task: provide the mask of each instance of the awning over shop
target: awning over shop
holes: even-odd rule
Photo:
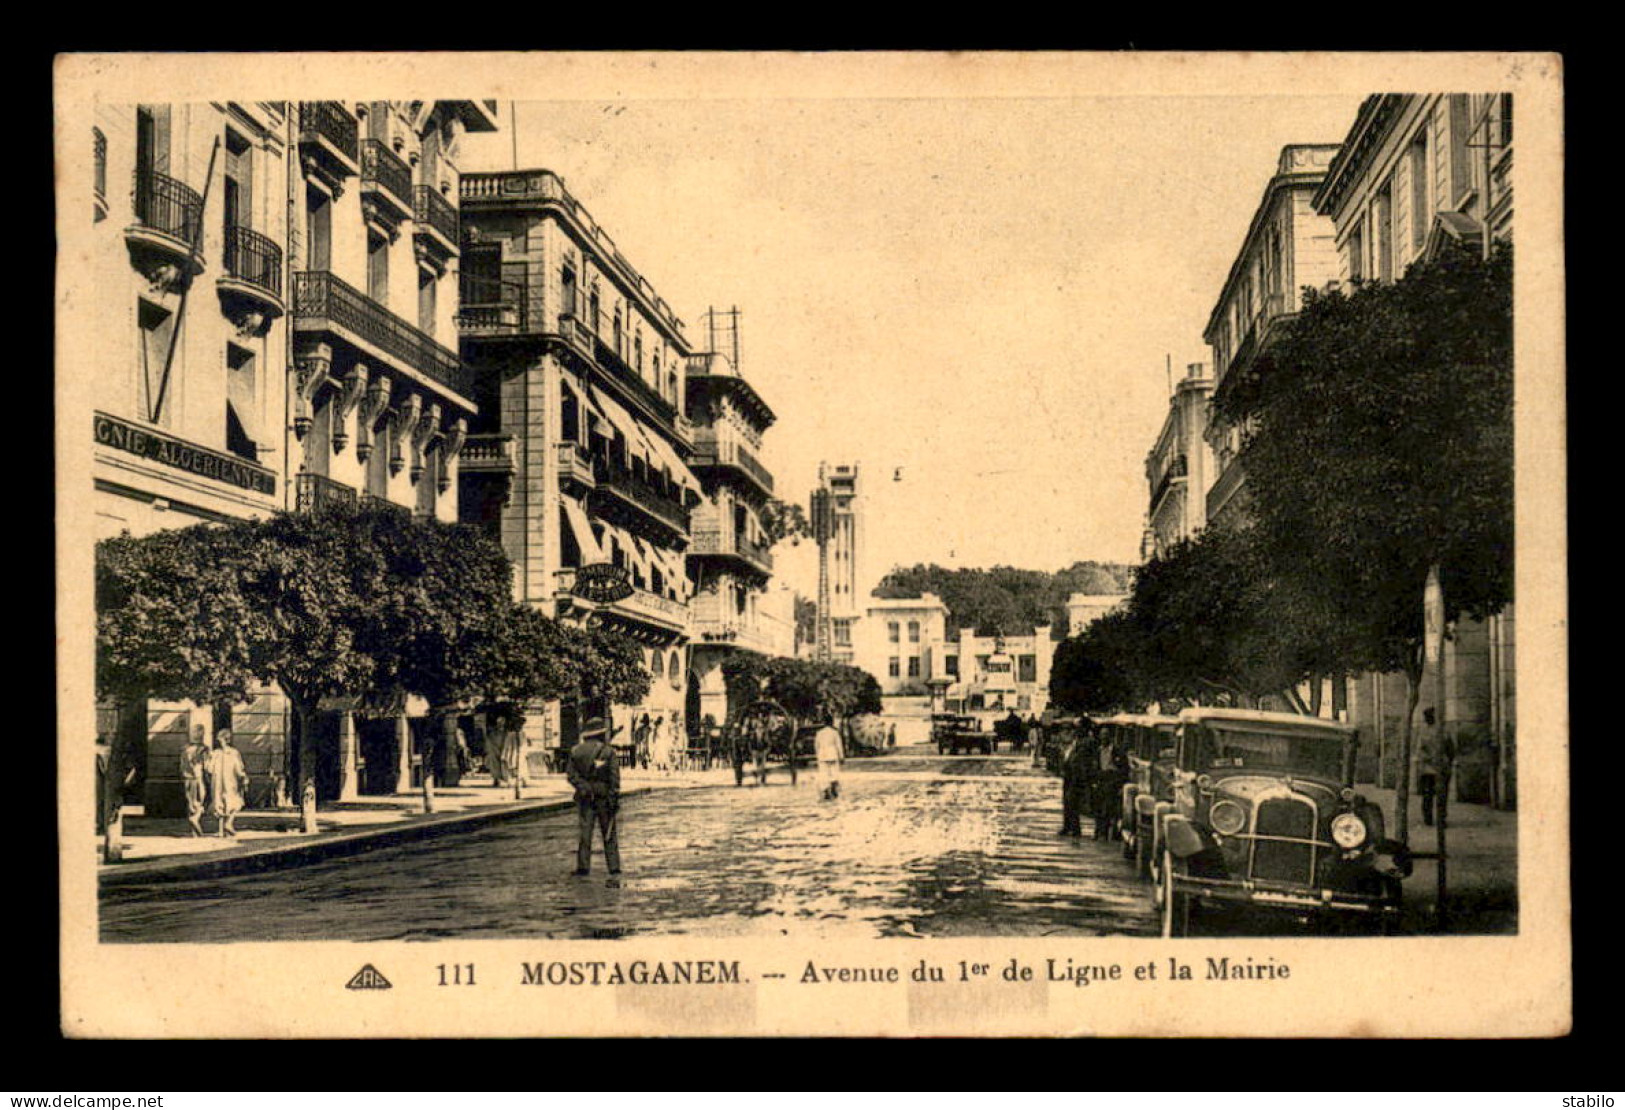
[[[591,524],[580,504],[570,497],[562,497],[561,504],[585,563],[598,563],[608,561],[598,543]]]
[[[650,434],[648,438],[658,458],[658,462],[664,464],[669,470],[674,482],[698,493],[702,488],[698,479],[666,440],[658,434]]]
[[[638,422],[624,408],[598,388],[588,383],[587,389],[590,402],[621,435],[626,442],[631,454],[641,456],[647,460],[653,460],[658,457],[654,448]]]

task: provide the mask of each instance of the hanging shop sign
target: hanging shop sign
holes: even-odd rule
[[[634,588],[629,579],[629,573],[626,568],[609,563],[597,563],[583,566],[577,569],[572,592],[577,596],[598,604],[609,604],[625,599],[633,594]]]

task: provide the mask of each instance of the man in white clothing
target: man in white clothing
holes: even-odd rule
[[[840,777],[840,766],[844,759],[844,750],[839,732],[834,728],[832,716],[826,711],[823,715],[823,722],[815,735],[815,751],[819,767],[820,779],[823,785],[821,798],[832,800],[839,797]]]

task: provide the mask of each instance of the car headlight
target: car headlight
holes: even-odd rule
[[[1214,803],[1210,810],[1209,821],[1213,831],[1221,835],[1233,835],[1243,830],[1247,822],[1247,812],[1234,801],[1223,799]]]
[[[1355,812],[1345,812],[1334,818],[1330,826],[1331,838],[1341,849],[1352,849],[1358,847],[1366,840],[1368,831],[1365,823]]]

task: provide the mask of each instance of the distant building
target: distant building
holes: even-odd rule
[[[1335,144],[1295,144],[1284,147],[1210,316],[1203,337],[1213,351],[1213,395],[1220,396],[1230,376],[1244,372],[1270,344],[1279,325],[1299,311],[1302,287],[1321,287],[1339,276],[1332,222],[1314,208],[1314,198],[1339,147]],[[1205,516],[1209,523],[1230,523],[1245,511],[1244,475],[1238,460],[1242,430],[1216,419],[1210,421],[1205,434],[1214,453],[1215,473],[1206,494]]]
[[[1128,600],[1127,594],[1095,595],[1072,593],[1067,602],[1068,627],[1070,635],[1075,635],[1082,631],[1092,622],[1116,610]]]
[[[689,721],[697,723],[708,717],[719,726],[739,707],[729,705],[722,666],[730,656],[744,651],[763,655],[790,654],[792,647],[784,645],[784,620],[770,609],[766,587],[773,572],[771,545],[763,535],[760,513],[774,493],[774,478],[758,460],[763,437],[776,415],[724,352],[691,355],[687,363],[687,414],[693,430],[695,453],[689,463],[702,482],[702,501],[693,514],[687,560],[692,587]]]
[[[942,677],[952,680],[942,693],[945,711],[996,716],[1014,710],[1024,715],[1042,713],[1048,704],[1050,676],[1055,646],[1050,625],[1038,625],[1030,635],[979,637],[970,629],[963,629],[941,649]]]
[[[856,624],[863,614],[860,590],[863,582],[864,526],[864,504],[857,465],[820,463],[816,496],[827,496],[830,514],[828,540],[820,553],[819,637],[827,637],[829,657],[838,662],[851,663],[855,659]]]
[[[621,744],[647,734],[654,749],[686,746],[691,603],[688,559],[695,513],[706,503],[703,484],[687,464],[694,447],[685,398],[693,349],[677,316],[555,173],[537,169],[463,176],[460,336],[480,408],[465,447],[460,494],[462,519],[491,529],[515,566],[516,598],[561,619],[615,629],[639,644],[653,684],[641,703],[611,708]],[[584,714],[599,715],[605,708],[565,700],[528,715],[524,740],[526,764],[534,776],[546,770],[551,749],[575,743]],[[584,574],[621,576],[631,592],[617,600],[594,600],[582,586]]]
[[[871,598],[865,616],[857,628],[853,663],[878,679],[883,695],[922,695],[927,692],[926,683],[931,677],[945,673],[942,657],[947,637],[948,608],[935,594],[925,593],[919,597],[894,599]]]
[[[1186,376],[1177,383],[1164,424],[1145,462],[1150,495],[1147,524],[1150,546],[1147,557],[1163,554],[1177,542],[1192,537],[1206,525],[1206,491],[1213,469],[1212,450],[1206,440],[1208,404],[1214,385],[1203,363],[1189,364]]]

